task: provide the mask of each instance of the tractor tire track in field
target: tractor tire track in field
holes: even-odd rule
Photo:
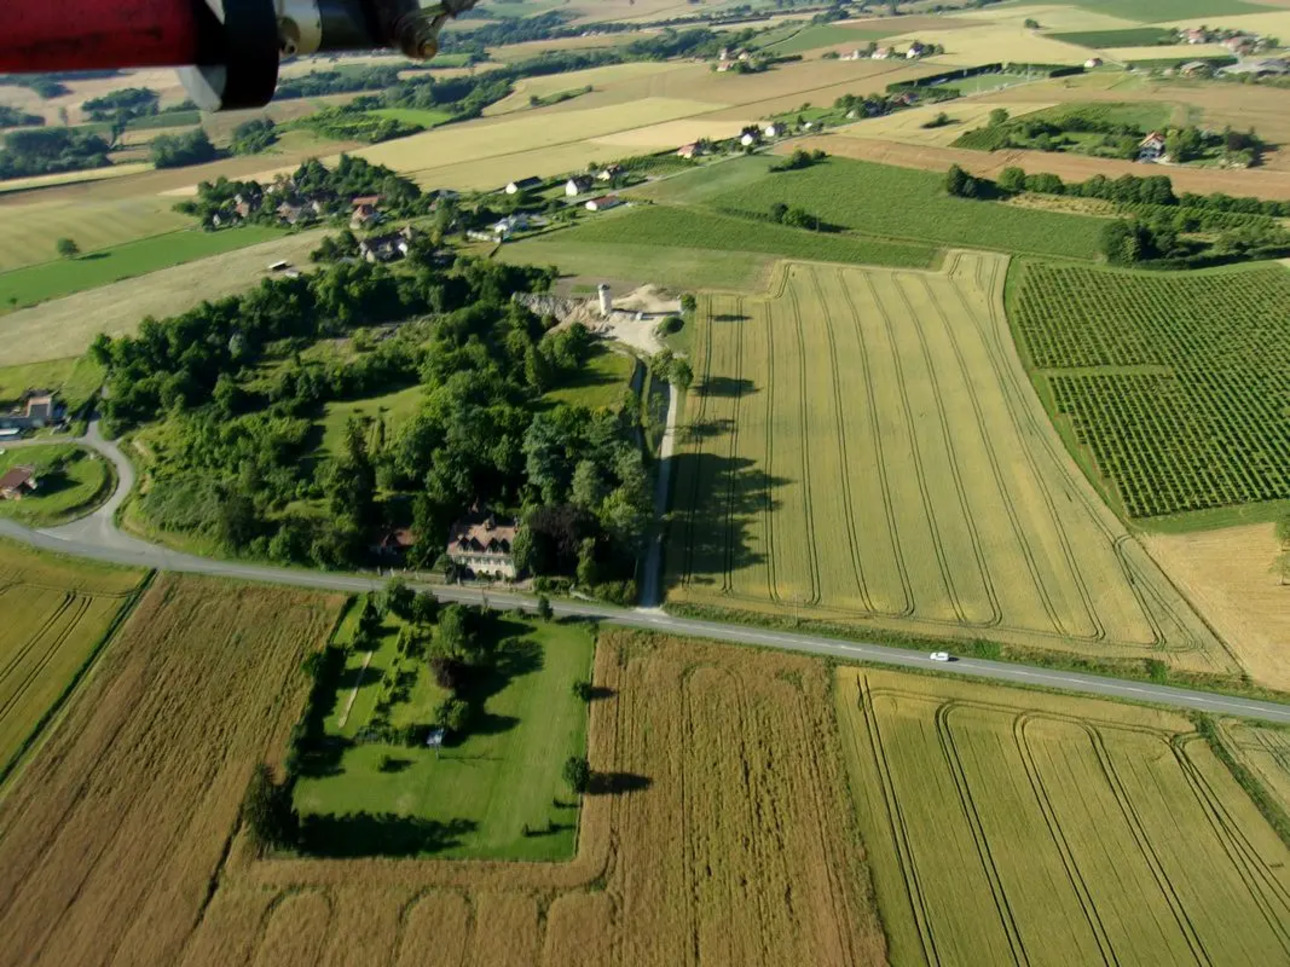
[[[803,494],[806,522],[806,532],[809,550],[809,577],[811,584],[811,592],[807,604],[814,605],[820,604],[820,591],[819,562],[814,514],[811,495],[812,487],[810,451],[809,418],[807,407],[808,387],[803,322],[795,289],[789,287],[788,292],[792,310],[797,348],[800,399],[799,404],[799,436],[802,453]]]
[[[833,316],[823,292],[816,269],[812,267],[808,271],[811,283],[824,315],[825,331],[829,347],[829,359],[832,389],[835,409],[835,430],[841,457],[840,471],[846,536],[857,590],[866,612],[877,613],[866,583],[860,551],[857,542],[857,528],[854,510],[853,490],[850,478],[850,466],[844,417],[844,403],[841,392],[837,350]]]
[[[1066,637],[1080,637],[1070,633],[1054,605],[1039,569],[1030,541],[1008,492],[1006,481],[1000,467],[998,456],[989,431],[976,385],[968,369],[959,340],[926,276],[921,275],[918,279],[936,316],[944,330],[956,360],[972,409],[975,423],[983,445],[997,492],[1005,509],[1011,529],[1045,613],[1056,632]],[[949,287],[957,294],[969,319],[975,318],[956,284]],[[962,257],[955,255],[956,261]]]
[[[865,274],[864,280],[872,299],[882,318],[892,349],[892,361],[915,470],[915,475],[942,581],[958,623],[969,624],[957,591],[942,542],[921,456],[917,442],[915,423],[909,401],[906,380],[897,349],[896,333],[890,316],[879,297],[871,279]]]
[[[780,602],[777,580],[775,528],[776,517],[770,482],[774,473],[774,424],[771,416],[774,412],[776,387],[775,372],[774,323],[773,302],[767,301],[764,306],[767,342],[767,416],[765,420],[765,438],[766,468],[764,494],[763,517],[767,549],[766,560],[766,575],[770,601]]]
[[[1119,807],[1132,836],[1197,964],[1207,967],[1213,963],[1187,913],[1148,835],[1147,830],[1130,795],[1112,761],[1100,730],[1085,721],[1082,727],[1089,739],[1100,768]]]
[[[906,563],[902,549],[897,521],[895,515],[887,464],[884,453],[881,425],[879,421],[869,352],[863,332],[863,328],[844,269],[838,269],[837,274],[854,327],[861,353],[862,377],[865,388],[870,426],[874,442],[876,472],[880,486],[888,534],[905,603],[898,612],[888,613],[894,617],[910,617],[914,614],[915,604]]]
[[[978,289],[985,295],[990,324],[983,326],[958,285],[952,287],[958,301],[970,318],[977,322],[986,356],[998,383],[1011,426],[1017,438],[1023,444],[1020,448],[1044,504],[1087,618],[1094,629],[1093,635],[1071,635],[1076,638],[1092,642],[1103,642],[1106,638],[1106,630],[1094,602],[1072,542],[1058,511],[1047,476],[1042,472],[1036,455],[1030,446],[1024,445],[1027,438],[1020,415],[1028,412],[1023,406],[1019,411],[1015,397],[1009,400],[1008,381],[1016,379],[1016,374],[1000,356],[994,343],[1002,320],[998,316],[995,294],[1002,289],[999,273],[1007,264],[996,259],[976,257],[973,276]],[[988,279],[981,276],[988,264],[989,270]],[[1041,586],[1041,593],[1048,599],[1047,589]],[[1060,471],[1063,465],[1055,462],[1055,467]],[[1031,423],[1032,435],[1038,429]],[[1039,438],[1047,439],[1041,432]]]
[[[873,697],[867,690],[867,678],[859,675],[857,704],[863,715],[874,761],[879,775],[888,823],[925,960],[932,965],[942,964],[932,926],[933,921],[924,896],[913,852],[909,826],[901,808],[874,708]]]
[[[949,716],[961,703],[948,700],[936,708],[935,721],[938,742],[958,794],[960,806],[971,833],[981,866],[987,878],[996,910],[1015,962],[1023,967],[1031,962],[1021,936],[1020,930],[999,871],[990,848],[988,837],[971,791],[963,764],[953,737]]]
[[[980,579],[987,597],[990,616],[985,622],[975,622],[964,619],[964,623],[974,627],[997,627],[1002,621],[1002,615],[993,581],[980,539],[979,530],[968,499],[962,476],[962,471],[948,422],[944,404],[944,397],[922,324],[917,318],[902,282],[907,276],[898,273],[894,278],[894,287],[913,324],[912,328],[915,333],[936,403],[935,408],[961,515],[967,528]]]
[[[1024,712],[1015,716],[1013,722],[1013,736],[1033,794],[1046,826],[1058,852],[1072,889],[1076,896],[1099,950],[1104,964],[1110,967],[1118,967],[1119,961],[1107,931],[1057,815],[1025,733],[1030,722],[1040,717],[1034,713]]]
[[[77,597],[76,593],[64,591],[60,600],[56,606],[45,618],[41,624],[31,635],[0,671],[0,684],[4,681],[21,662],[38,641],[45,636],[56,624],[59,619],[71,606]]]
[[[1205,743],[1197,733],[1173,736],[1170,741],[1170,749],[1224,851],[1245,884],[1252,900],[1290,960],[1290,892],[1271,871],[1243,831],[1242,824],[1233,817],[1208,780],[1187,753],[1187,746],[1195,742]]]
[[[0,723],[17,707],[24,696],[58,654],[68,639],[80,624],[91,604],[91,599],[80,595],[70,596],[74,603],[65,605],[58,610],[59,615],[75,610],[70,619],[49,644],[44,652],[11,694],[0,706]],[[34,636],[0,675],[0,685],[7,684],[11,673],[19,661],[28,655],[49,628],[48,623],[40,633]]]

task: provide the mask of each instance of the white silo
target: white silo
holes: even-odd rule
[[[599,303],[602,316],[609,317],[613,309],[612,300],[611,287],[607,284],[602,283],[598,287]]]

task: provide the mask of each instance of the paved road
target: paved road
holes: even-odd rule
[[[666,633],[819,655],[842,660],[935,671],[979,679],[1051,688],[1076,693],[1154,703],[1186,711],[1194,710],[1290,724],[1290,705],[977,659],[961,659],[948,664],[932,662],[926,654],[881,645],[851,642],[825,637],[670,616],[658,610],[622,608],[581,601],[553,602],[556,614],[598,619],[617,625]],[[133,470],[118,448],[100,436],[95,424],[82,442],[114,461],[123,487],[101,510],[79,522],[37,532],[0,518],[0,534],[45,549],[120,564],[315,589],[359,592],[383,588],[385,579],[221,561],[179,553],[122,534],[112,526],[112,515],[133,481]],[[446,601],[481,604],[498,609],[534,608],[534,599],[514,592],[436,586],[435,595]]]

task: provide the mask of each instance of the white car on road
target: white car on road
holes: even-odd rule
[[[934,652],[929,655],[930,660],[938,662],[951,662],[951,657],[949,653],[944,651],[937,651],[939,652]]]

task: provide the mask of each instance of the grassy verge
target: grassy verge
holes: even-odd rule
[[[0,454],[0,474],[16,466],[33,466],[37,470],[38,489],[22,499],[0,503],[0,516],[10,517],[29,526],[43,527],[56,525],[88,514],[111,495],[115,488],[115,474],[110,462],[89,450],[74,444],[53,443],[45,445],[13,448]]]

